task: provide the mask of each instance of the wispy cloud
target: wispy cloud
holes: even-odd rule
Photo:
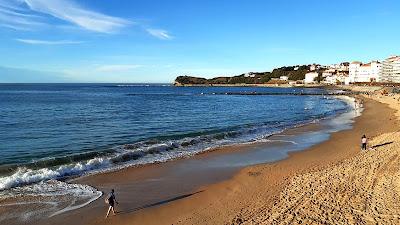
[[[96,70],[96,71],[101,72],[125,72],[142,67],[143,67],[143,65],[127,64],[113,64],[111,65],[102,65],[97,67]]]
[[[129,24],[129,21],[121,18],[109,16],[104,14],[92,11],[84,8],[70,0],[24,0],[25,2],[30,8],[32,10],[43,13],[48,14],[57,18],[70,22],[88,30],[99,32],[107,33],[111,33],[120,28],[124,27]]]
[[[172,37],[168,32],[168,31],[161,29],[153,29],[149,28],[145,30],[151,35],[157,38],[164,40],[169,40],[173,39],[173,35]]]
[[[5,0],[0,0],[0,26],[10,28],[16,30],[32,30],[46,25],[42,20],[41,16],[33,14],[21,6],[21,2],[17,1]]]
[[[128,26],[131,22],[122,18],[110,16],[84,8],[78,4],[71,0],[0,0],[0,22],[2,26],[11,27],[15,29],[25,30],[32,29],[33,26],[46,25],[44,16],[51,16],[73,24],[87,30],[102,33],[112,33],[124,27]]]
[[[20,5],[22,1],[23,0],[0,0],[0,3],[1,7],[15,10],[25,10]]]
[[[63,40],[51,41],[45,40],[27,39],[15,39],[16,41],[21,42],[26,44],[39,45],[61,45],[76,44],[80,44],[84,42],[78,41]]]
[[[55,27],[66,29],[77,28],[94,32],[103,33],[114,33],[123,28],[133,24],[139,25],[138,27],[142,29],[150,35],[161,40],[170,40],[174,38],[167,30],[150,28],[128,20],[123,18],[108,15],[88,9],[80,5],[73,0],[0,0],[0,27],[6,27],[11,29],[25,31],[36,30],[44,28]],[[68,44],[66,43],[57,43],[43,42],[43,43],[28,41],[33,44]],[[64,23],[54,24],[54,18],[64,22]]]

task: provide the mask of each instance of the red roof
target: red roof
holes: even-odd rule
[[[367,63],[367,64],[360,65],[363,67],[370,67],[371,65],[371,63]]]

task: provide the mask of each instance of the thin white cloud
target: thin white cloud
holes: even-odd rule
[[[38,15],[33,14],[27,11],[21,7],[21,3],[17,1],[4,0],[0,0],[0,26],[10,28],[16,30],[31,30],[47,25],[42,22],[42,18]]]
[[[31,28],[32,25],[38,25],[45,24],[42,17],[28,19],[25,17],[44,16],[51,16],[73,24],[87,30],[102,33],[112,33],[124,27],[128,26],[131,22],[122,18],[110,16],[84,8],[71,0],[0,0],[0,22],[3,26],[20,28],[22,30]]]
[[[3,8],[13,10],[20,11],[24,11],[24,8],[20,6],[21,2],[21,0],[0,0],[0,7]]]
[[[101,72],[125,72],[142,67],[143,67],[143,65],[127,64],[113,64],[111,65],[102,65],[97,67],[96,70],[96,71]]]
[[[63,40],[51,41],[45,40],[27,39],[15,39],[16,41],[21,42],[26,44],[41,45],[59,45],[76,44],[80,44],[84,42],[78,41]]]
[[[102,33],[114,33],[119,30],[135,23],[123,18],[106,15],[86,8],[80,5],[73,0],[0,0],[0,27],[4,27],[16,30],[27,31],[37,30],[45,28],[54,27],[66,29],[77,28],[90,31]],[[170,40],[174,38],[167,30],[161,29],[146,28],[142,26],[140,27],[149,34],[161,40]],[[58,24],[54,24],[54,19],[51,18],[56,18],[67,23]]]
[[[119,29],[128,25],[129,21],[121,18],[109,16],[107,15],[89,10],[82,7],[70,0],[23,0],[30,8],[32,10],[50,15],[57,18],[70,22],[88,30],[93,31],[105,33],[111,33],[118,29]]]
[[[169,40],[173,39],[173,35],[172,37],[168,32],[168,31],[161,29],[152,29],[150,28],[145,30],[151,35],[157,38],[164,40]]]

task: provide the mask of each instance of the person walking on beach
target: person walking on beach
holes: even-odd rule
[[[361,141],[362,146],[361,147],[362,150],[366,150],[367,148],[367,139],[365,135],[363,135]]]
[[[113,214],[113,215],[117,215],[115,214],[114,205],[115,203],[119,204],[116,200],[114,192],[114,189],[111,190],[111,191],[106,197],[105,201],[109,206],[106,216],[106,218],[108,217],[111,210],[112,210]]]

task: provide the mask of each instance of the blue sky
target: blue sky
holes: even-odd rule
[[[86,0],[0,0],[0,82],[172,82],[176,76],[185,74],[207,77],[234,75],[250,71],[269,71],[278,66],[315,63],[326,64],[358,60],[364,61],[375,60],[382,60],[390,55],[400,54],[400,46],[399,42],[400,2],[396,0],[367,1],[347,0],[328,1],[320,0],[236,0],[114,0],[110,1]]]

